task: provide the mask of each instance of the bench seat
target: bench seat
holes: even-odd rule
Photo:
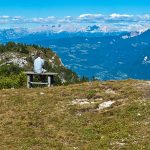
[[[50,72],[42,73],[38,74],[40,73],[36,73],[32,71],[27,71],[29,72],[24,72],[27,76],[27,88],[31,88],[33,84],[42,85],[48,85],[48,87],[52,87],[53,85],[54,76],[58,75],[57,74],[57,73]],[[47,82],[34,82],[33,79],[34,75],[38,75],[47,76]]]

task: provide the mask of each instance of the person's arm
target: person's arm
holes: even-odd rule
[[[42,66],[44,66],[44,59],[41,59],[42,63]]]

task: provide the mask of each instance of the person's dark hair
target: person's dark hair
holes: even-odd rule
[[[41,57],[42,53],[38,52],[37,55],[37,57]]]

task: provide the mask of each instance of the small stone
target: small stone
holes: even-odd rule
[[[75,99],[75,100],[71,102],[74,104],[79,104],[80,105],[89,104],[88,99]]]
[[[98,110],[102,110],[102,109],[110,107],[114,102],[115,104],[115,101],[106,101],[108,102],[104,102],[100,104]]]
[[[137,116],[141,116],[140,112],[139,114],[138,112]]]
[[[41,91],[40,95],[44,95],[43,91],[42,93]]]
[[[111,89],[108,89],[104,92],[107,94],[116,94],[116,92]]]

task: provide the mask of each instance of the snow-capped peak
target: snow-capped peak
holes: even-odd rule
[[[149,29],[147,28],[145,29],[141,29],[137,31],[130,32],[130,34],[123,35],[122,38],[122,39],[126,39],[138,36],[147,31]]]

